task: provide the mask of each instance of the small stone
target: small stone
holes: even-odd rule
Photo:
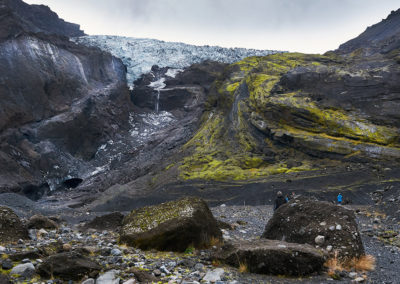
[[[18,244],[24,244],[24,241],[21,239],[19,239],[18,242]]]
[[[207,272],[203,279],[205,281],[213,282],[220,281],[221,279],[221,277],[224,273],[224,269],[220,268],[218,268]]]
[[[166,274],[166,275],[171,273],[169,271],[163,264],[159,269],[161,272]]]
[[[116,276],[119,271],[115,270],[111,270],[98,277],[96,281],[96,284],[119,284],[120,280],[120,279],[116,277]]]
[[[91,278],[90,278],[86,280],[81,283],[82,284],[95,284],[95,280]]]
[[[21,261],[23,264],[27,263],[31,263],[30,259],[26,258]]]
[[[13,264],[10,259],[7,259],[3,261],[2,264],[2,269],[4,270],[8,270],[12,268],[13,266]]]
[[[35,268],[33,264],[31,263],[27,263],[25,264],[21,264],[16,266],[11,270],[10,275],[20,275],[24,277],[24,278],[28,278],[32,277],[35,272]]]
[[[201,263],[197,263],[194,267],[194,268],[196,271],[200,271],[200,272],[204,271],[204,265]]]
[[[67,244],[63,244],[63,251],[68,252],[69,250],[70,252],[72,248],[71,244],[65,243]]]
[[[342,226],[339,224],[337,225],[336,226],[336,230],[342,230]]]
[[[330,226],[329,229],[330,231],[334,231],[335,230],[335,226]]]
[[[324,221],[320,223],[320,226],[326,226],[328,224]]]
[[[119,249],[115,248],[111,250],[111,255],[115,256],[119,256],[123,254],[122,253]]]
[[[2,246],[0,246],[0,252],[5,252],[6,248]]]
[[[355,272],[350,272],[349,275],[349,277],[353,279],[357,278],[358,274]]]
[[[355,283],[361,283],[365,281],[366,280],[362,277],[358,277],[354,279]]]
[[[315,243],[318,245],[322,245],[325,241],[325,237],[321,235],[318,235],[315,239]]]
[[[161,275],[161,271],[158,269],[157,269],[153,271],[154,276],[159,277]]]
[[[327,251],[330,252],[331,252],[333,248],[332,245],[328,245],[326,248]]]

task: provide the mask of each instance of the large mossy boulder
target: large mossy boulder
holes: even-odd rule
[[[14,211],[9,208],[4,206],[0,206],[0,242],[1,244],[5,243],[16,242],[20,239],[28,239],[29,237],[28,230],[24,226],[20,219],[14,212]]]
[[[33,215],[26,224],[29,229],[50,229],[48,230],[58,229],[58,224],[54,221],[42,215]]]
[[[226,244],[215,253],[214,258],[224,263],[237,267],[245,265],[249,272],[263,274],[285,275],[294,276],[300,276],[322,271],[326,255],[321,251],[309,245],[303,244],[297,244],[274,240],[260,239],[255,240]]]
[[[364,255],[364,249],[360,234],[358,229],[354,212],[341,206],[330,203],[304,198],[297,198],[280,207],[266,225],[262,238],[277,240],[282,240],[293,243],[308,244],[321,247],[332,253],[337,251],[339,259],[349,259]]]
[[[38,268],[38,274],[43,277],[54,277],[59,278],[63,280],[72,280],[77,281],[81,280],[84,276],[94,277],[98,275],[102,268],[99,264],[86,257],[74,252],[68,252],[66,253],[61,253],[53,255],[45,259],[42,264]]]
[[[222,235],[217,223],[207,205],[202,199],[194,197],[189,197],[178,200],[138,209],[133,211],[124,218],[120,236],[120,242],[143,249],[155,249],[165,251],[183,251],[190,246],[200,248],[208,246],[212,238],[220,239]]]

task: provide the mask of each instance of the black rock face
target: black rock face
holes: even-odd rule
[[[69,23],[59,18],[55,12],[51,11],[49,7],[42,5],[29,5],[20,0],[0,0],[0,9],[4,9],[5,7],[18,18],[20,19],[24,27],[30,32],[36,33],[40,32],[48,34],[54,34],[69,37],[74,37],[81,36],[85,35],[78,24]]]
[[[379,53],[388,53],[395,49],[400,48],[400,10],[394,11],[386,18],[379,23],[369,27],[362,34],[355,38],[341,45],[337,51],[337,52],[342,53],[349,53],[361,48],[367,49],[368,54]]]
[[[11,1],[1,0],[0,5],[0,160],[0,192],[19,191],[35,201],[46,194],[53,185],[46,183],[50,176],[61,181],[69,179],[68,175],[79,168],[87,167],[85,162],[93,158],[99,146],[119,132],[127,129],[130,108],[132,107],[126,82],[125,66],[120,60],[98,49],[81,46],[71,42],[65,36],[83,35],[79,27],[61,20],[45,6],[30,6],[20,1]],[[77,186],[76,181],[72,185],[66,184],[67,188]]]

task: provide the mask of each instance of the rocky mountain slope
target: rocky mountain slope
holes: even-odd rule
[[[199,63],[206,60],[217,61],[223,63],[233,63],[250,56],[263,56],[280,52],[279,51],[269,50],[259,50],[239,48],[224,48],[216,46],[198,46],[175,42],[166,42],[154,39],[148,39],[134,38],[115,36],[100,36],[88,36],[73,38],[74,41],[85,45],[98,47],[109,52],[115,56],[122,59],[128,70],[127,75],[128,84],[132,86],[134,81],[138,79],[143,74],[150,72],[153,65],[178,69],[186,68],[195,63]]]
[[[399,100],[399,48],[385,44],[396,36],[399,13],[395,12],[353,42],[364,42],[356,48],[342,47],[338,50],[321,55],[221,49],[214,47],[197,47],[157,41],[98,36],[73,39],[88,46],[77,44],[61,36],[37,33],[26,27],[26,21],[9,5],[3,5],[0,52],[1,127],[1,192],[18,192],[36,200],[42,198],[38,204],[24,201],[33,211],[64,210],[79,214],[88,211],[126,210],[187,195],[199,195],[213,205],[222,202],[260,204],[269,204],[276,190],[296,190],[328,200],[334,198],[338,191],[346,191],[345,198],[364,204],[372,203],[370,194],[378,188],[395,187],[400,183]],[[125,67],[120,60],[92,45],[114,52],[128,65],[129,80],[135,78],[133,91],[128,92]],[[0,196],[2,204],[12,204],[19,213],[23,213],[14,196],[8,193]],[[236,62],[241,57],[264,52],[269,55],[248,57]],[[373,46],[378,52],[371,52],[369,42],[382,42]],[[200,61],[211,58],[222,62]],[[144,69],[151,72],[139,76]]]
[[[62,35],[68,37],[85,35],[78,24],[69,23],[59,18],[55,12],[51,11],[49,7],[42,5],[29,5],[21,0],[1,0],[0,5],[3,17],[5,16],[10,17],[16,17],[16,21],[13,23],[14,27],[18,25],[22,27],[25,32],[27,31],[36,33],[41,32],[41,33]],[[8,23],[2,18],[3,24],[4,25]]]
[[[46,7],[40,6],[29,6],[19,1],[2,1],[0,8],[0,92],[1,99],[0,118],[0,191],[24,192],[34,198],[40,197],[43,193],[69,179],[74,178],[74,173],[86,168],[85,163],[94,155],[101,144],[125,128],[129,117],[130,98],[126,83],[125,67],[121,61],[110,54],[97,49],[78,45],[70,41],[65,35],[75,35],[82,34],[76,25],[65,23]]]

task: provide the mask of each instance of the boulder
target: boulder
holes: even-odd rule
[[[120,236],[120,242],[143,249],[151,249],[175,251],[184,251],[187,247],[192,246],[199,248],[208,246],[212,237],[220,239],[222,235],[217,223],[207,205],[202,199],[195,197],[189,197],[178,200],[160,204],[160,205],[146,207],[134,210],[124,218]]]
[[[326,255],[320,250],[306,244],[297,244],[274,240],[258,239],[259,240],[246,241],[226,244],[215,253],[214,258],[224,263],[237,267],[241,265],[246,265],[249,272],[263,274],[286,275],[296,276],[305,275],[322,270]]]
[[[20,219],[14,212],[14,211],[7,207],[0,206],[0,243],[2,244],[12,242],[16,242],[20,239],[28,239],[29,237],[28,231],[23,225]]]
[[[58,224],[52,220],[42,215],[35,215],[31,217],[27,223],[28,230],[29,229],[50,229],[50,230],[54,229],[58,229]]]
[[[280,207],[266,225],[262,238],[287,241],[295,243],[315,245],[317,239],[320,241],[318,236],[324,236],[324,246],[332,246],[332,255],[337,251],[339,259],[358,257],[364,255],[364,248],[357,225],[355,216],[353,211],[327,202],[323,202],[304,198],[297,198]]]
[[[42,264],[38,268],[38,274],[43,277],[51,277],[53,276],[65,280],[72,280],[76,281],[81,280],[84,276],[88,276],[92,278],[96,276],[101,271],[101,267],[98,263],[93,261],[88,258],[76,253],[70,252],[66,252],[53,255],[45,259]]]
[[[111,270],[98,277],[96,281],[96,284],[118,284],[120,283],[120,279],[117,277],[118,271],[114,270]]]
[[[116,230],[120,228],[121,227],[124,216],[122,213],[118,212],[112,212],[114,213],[107,214],[102,216],[96,217],[91,221],[84,226],[84,227],[88,229],[89,228],[99,230]]]
[[[16,266],[11,270],[10,275],[16,275],[20,276],[24,278],[30,278],[34,275],[35,271],[35,268],[33,264],[31,263],[27,263],[23,264],[20,264]]]

